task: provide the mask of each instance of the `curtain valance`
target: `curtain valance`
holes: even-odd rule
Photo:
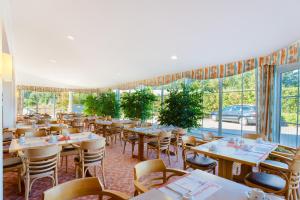
[[[185,78],[200,80],[220,78],[228,77],[250,71],[254,69],[259,66],[268,65],[275,65],[275,66],[300,62],[300,41],[296,41],[287,47],[274,52],[269,55],[265,56],[238,61],[233,62],[225,64],[221,64],[217,65],[200,67],[187,71],[164,75],[149,79],[142,80],[136,81],[115,85],[111,87],[107,88],[83,89],[56,88],[47,87],[27,86],[18,86],[18,90],[31,90],[43,92],[65,92],[69,91],[91,93],[100,93],[106,91],[110,89],[119,89],[124,90],[133,89],[141,85],[148,86],[158,86],[168,84],[175,81]]]

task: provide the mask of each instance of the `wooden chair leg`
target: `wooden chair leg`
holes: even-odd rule
[[[171,165],[170,156],[170,151],[171,150],[167,149],[168,158],[169,162],[169,165]]]
[[[56,166],[55,171],[55,184],[57,187],[58,183],[58,170]]]
[[[103,179],[103,184],[106,188],[106,181],[104,171],[104,162],[102,159],[101,166],[101,172]]]
[[[134,153],[135,143],[136,142],[132,142],[132,157]]]
[[[21,169],[18,169],[18,190],[20,194],[22,192],[21,183]]]
[[[28,200],[29,198],[29,192],[30,186],[30,182],[29,178],[25,178],[24,183],[25,181],[25,200]]]
[[[124,141],[123,153],[124,155],[125,151],[127,141]]]
[[[138,191],[136,189],[134,192],[134,196],[138,196]]]
[[[66,164],[66,169],[65,170],[67,174],[68,171],[68,156],[65,156]]]

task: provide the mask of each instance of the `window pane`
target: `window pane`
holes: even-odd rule
[[[282,84],[281,82],[282,86],[282,97],[291,96],[297,96],[298,94],[298,70],[294,70],[292,71],[286,72],[282,74],[282,80],[281,78]]]
[[[243,84],[244,92],[250,90],[255,91],[256,86],[255,77],[255,70],[250,70],[252,71],[245,72],[243,75]]]
[[[203,126],[202,130],[218,133],[218,121],[219,99],[219,80],[217,79],[212,79],[210,80],[206,80],[202,81],[203,95],[203,103],[204,113]]]
[[[282,98],[281,103],[281,112],[282,122],[287,123],[291,123],[296,124],[297,122],[297,98]]]
[[[226,135],[240,135],[241,133],[241,126],[240,122],[242,111],[241,107],[242,101],[242,92],[224,92],[223,95],[223,100],[222,121],[222,133]]]
[[[232,91],[241,91],[242,89],[242,75],[240,74],[238,75],[236,75],[224,78],[223,81],[223,92]]]

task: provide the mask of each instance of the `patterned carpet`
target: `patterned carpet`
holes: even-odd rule
[[[138,163],[138,160],[131,157],[131,145],[127,145],[125,154],[121,154],[123,149],[119,141],[111,146],[107,146],[106,151],[107,153],[105,159],[105,166],[106,188],[123,192],[133,197],[134,188],[133,183],[133,169],[134,165]],[[21,193],[18,192],[17,179],[17,173],[4,173],[4,200],[24,200],[24,191]],[[51,188],[52,184],[49,178],[37,180],[33,185],[32,190],[29,199],[36,200],[42,199],[42,195],[45,190]],[[68,168],[68,172],[66,174],[65,168],[65,164],[59,168],[59,183],[62,183],[71,180],[75,179],[75,167],[73,157],[69,156],[68,158],[69,162]],[[164,154],[162,154],[162,158],[167,166],[182,169],[183,166],[181,156],[179,156],[179,161],[176,161],[176,156],[171,156],[171,166],[169,166],[167,156]],[[152,151],[149,155],[149,159],[156,158],[156,153]],[[86,197],[81,199],[97,199],[97,197]],[[137,150],[137,144],[136,146],[136,152]]]

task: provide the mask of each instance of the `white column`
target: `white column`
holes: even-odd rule
[[[70,91],[69,94],[68,107],[68,112],[72,112],[73,100],[73,92]]]
[[[7,82],[5,81],[2,82],[2,86],[3,94],[2,92],[3,102],[2,106],[3,112],[3,120],[2,120],[4,128],[15,127],[16,117],[16,106],[15,87],[14,81],[15,80]]]

